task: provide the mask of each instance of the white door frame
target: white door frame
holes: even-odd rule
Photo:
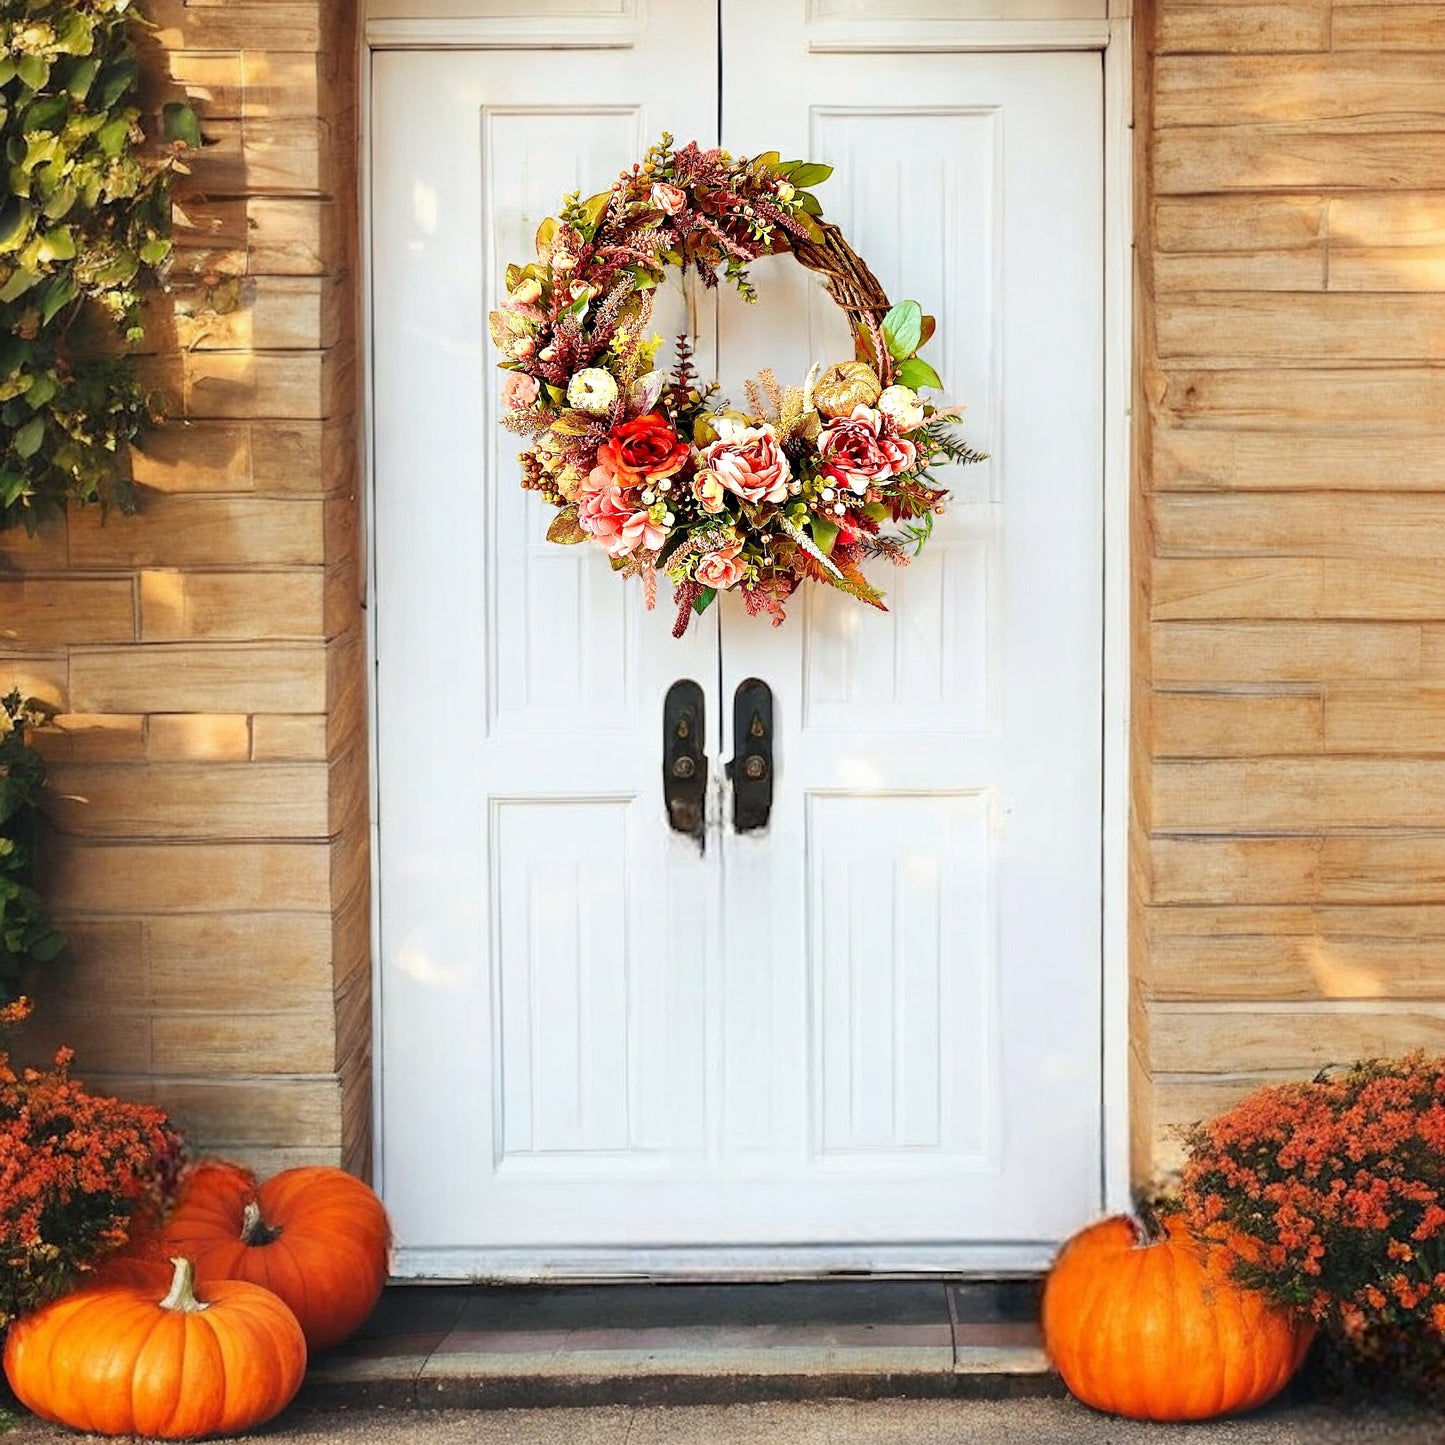
[[[1057,11],[1059,17],[919,23],[910,42],[895,23],[886,37],[823,31],[814,42],[819,49],[994,51],[1097,50],[1104,54],[1103,558],[1101,903],[1101,1124],[1100,1194],[1106,1211],[1126,1210],[1130,1201],[1128,878],[1129,756],[1131,681],[1130,573],[1133,337],[1133,79],[1132,0],[1108,0],[1108,18],[1079,19],[1071,0],[1033,0],[1030,11]],[[620,48],[643,19],[645,0],[599,2],[596,24],[578,25],[579,5],[519,0],[367,0],[360,61],[361,147],[362,358],[364,379],[364,506],[368,594],[374,597],[376,576],[372,345],[371,56],[380,49]],[[385,1193],[386,1147],[380,1103],[385,1056],[382,1039],[380,925],[377,688],[372,687],[369,708],[373,973],[373,1174],[378,1191]],[[767,1269],[769,1250],[757,1250],[757,1259],[698,1261],[699,1272],[718,1278],[732,1266],[755,1277]],[[377,623],[375,608],[367,609],[369,675],[376,677]],[[896,1261],[900,1272],[930,1268],[922,1257]]]

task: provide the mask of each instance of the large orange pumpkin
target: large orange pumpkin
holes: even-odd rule
[[[166,1248],[195,1258],[197,1278],[203,1286],[220,1279],[242,1279],[274,1291],[294,1312],[313,1352],[341,1343],[365,1321],[377,1302],[387,1278],[390,1228],[382,1203],[368,1186],[340,1169],[314,1165],[281,1172],[252,1192],[238,1187],[235,1178],[216,1176],[214,1189],[200,1181],[182,1197],[165,1228]]]
[[[1121,1415],[1156,1420],[1198,1420],[1257,1407],[1285,1386],[1307,1349],[1314,1330],[1293,1313],[1235,1282],[1230,1271],[1237,1256],[1224,1244],[1204,1245],[1190,1235],[1181,1216],[1167,1217],[1157,1238],[1148,1238],[1136,1220],[1119,1216],[1089,1226],[1065,1244],[1045,1284],[1042,1328],[1048,1355],[1073,1394],[1089,1406]]]
[[[295,1317],[272,1293],[241,1282],[218,1282],[196,1298],[190,1261],[177,1258],[170,1291],[159,1302],[154,1288],[114,1285],[81,1290],[12,1323],[4,1350],[4,1370],[15,1394],[34,1414],[76,1430],[175,1439],[243,1432],[274,1417],[292,1400],[303,1379],[307,1358],[306,1343]]]

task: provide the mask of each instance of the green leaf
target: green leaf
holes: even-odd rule
[[[536,250],[540,254],[551,245],[558,229],[558,220],[553,217],[547,217],[541,223],[538,228],[535,239]]]
[[[810,522],[810,530],[814,543],[825,556],[831,554],[833,548],[840,529],[835,525],[819,517],[813,517]]]
[[[125,147],[130,135],[131,128],[129,118],[123,115],[108,122],[100,128],[96,135],[96,141],[104,155],[112,159],[119,156]]]
[[[692,605],[693,611],[700,616],[712,604],[716,596],[716,588],[708,587],[702,589],[693,600]]]
[[[33,210],[28,200],[18,198],[0,206],[0,252],[19,250],[30,234]]]
[[[754,169],[770,171],[776,173],[780,170],[781,154],[778,150],[772,150],[753,158],[750,164]]]
[[[46,372],[33,377],[30,385],[24,393],[25,400],[35,411],[53,399],[58,390],[58,383],[53,374]]]
[[[83,100],[93,84],[100,68],[100,58],[92,56],[73,67],[67,82],[67,91],[75,100]]]
[[[54,318],[77,294],[77,284],[73,276],[66,272],[52,277],[47,283],[40,299],[42,325],[48,326]]]
[[[73,233],[69,227],[59,226],[43,234],[40,239],[39,259],[45,262],[62,261],[74,259],[76,255],[76,245]]]
[[[194,149],[201,149],[204,143],[198,118],[193,108],[186,102],[172,101],[165,104],[163,110],[163,132],[165,140],[172,143],[179,143]]]
[[[899,364],[895,375],[898,382],[916,390],[926,387],[942,390],[943,384],[933,367],[919,357],[911,357]]]
[[[71,210],[77,198],[76,188],[66,181],[58,186],[45,200],[42,206],[42,211],[46,218],[53,221],[60,220]]]
[[[139,75],[139,63],[132,59],[119,62],[103,71],[98,94],[92,101],[96,108],[110,111],[120,99],[136,87]]]
[[[0,54],[0,86],[6,85],[17,73],[15,59],[7,54]]]
[[[40,275],[27,267],[21,266],[15,269],[0,290],[0,302],[13,301],[22,295],[41,280]]]
[[[822,206],[811,193],[802,193],[797,198],[801,210],[809,216],[820,217],[823,213]]]
[[[817,163],[802,163],[789,172],[788,179],[798,190],[808,189],[827,180],[833,172],[833,166]]]
[[[583,206],[589,225],[595,228],[600,221],[611,199],[612,192],[608,190],[589,197]]]
[[[46,431],[46,419],[44,415],[36,415],[15,433],[14,448],[18,456],[27,460],[38,451],[44,439]]]
[[[141,246],[139,253],[142,262],[149,266],[154,267],[163,262],[171,252],[171,241],[164,237],[153,237]]]
[[[922,342],[922,311],[918,302],[906,299],[894,306],[883,319],[881,329],[890,354],[897,360],[901,361],[912,356]]]
[[[49,77],[50,65],[43,57],[33,54],[24,54],[16,61],[16,71],[24,85],[33,91],[40,91],[45,85]]]

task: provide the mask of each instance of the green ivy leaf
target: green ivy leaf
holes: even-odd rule
[[[693,611],[699,615],[706,611],[715,599],[716,595],[716,588],[708,587],[702,589],[693,600],[692,605]]]
[[[46,419],[44,415],[36,415],[16,432],[14,439],[14,447],[17,455],[22,459],[29,459],[41,448],[46,432]]]
[[[24,85],[32,91],[39,92],[45,85],[50,75],[50,63],[41,56],[31,53],[21,55],[16,62],[16,72]]]
[[[100,68],[100,60],[96,57],[90,57],[74,66],[66,83],[67,92],[76,100],[84,100],[95,80]]]
[[[894,306],[883,319],[881,329],[890,355],[900,361],[912,356],[922,342],[922,311],[918,302],[907,299]]]
[[[915,390],[926,387],[942,390],[943,384],[937,373],[930,364],[918,357],[911,357],[901,363],[896,370],[896,381]]]
[[[29,237],[33,218],[33,208],[28,200],[18,197],[0,206],[0,253],[19,250]]]

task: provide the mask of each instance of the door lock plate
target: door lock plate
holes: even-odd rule
[[[733,824],[738,833],[764,828],[769,821],[773,795],[773,696],[767,684],[756,678],[748,678],[739,685],[734,695],[733,730],[735,757],[727,766],[733,789]]]
[[[669,688],[664,703],[663,791],[671,829],[695,837],[701,847],[705,836],[708,763],[705,752],[705,699],[701,686],[689,679],[680,679]]]

